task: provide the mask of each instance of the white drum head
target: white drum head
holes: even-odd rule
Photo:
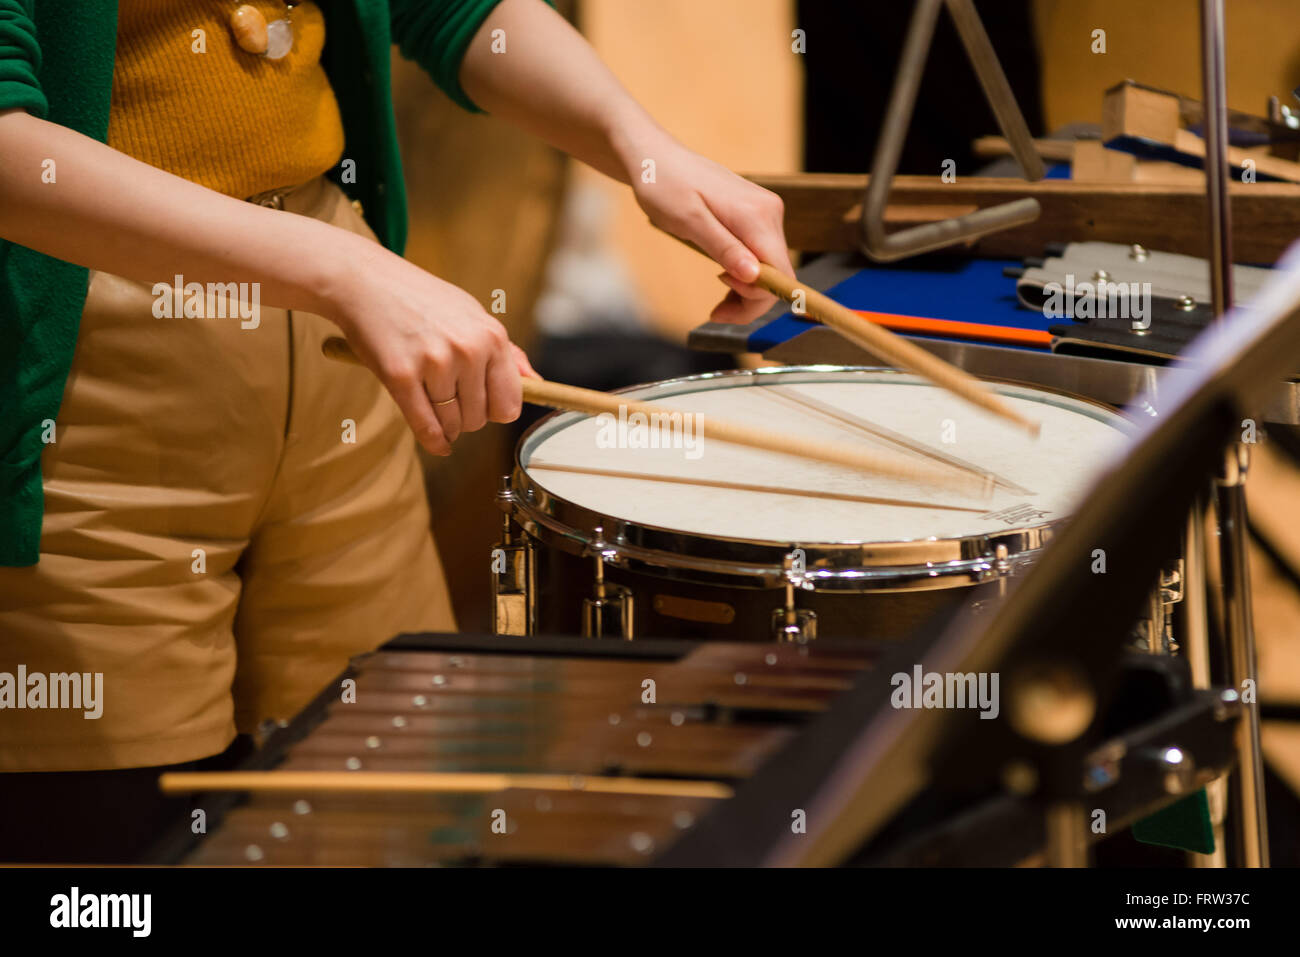
[[[530,481],[552,495],[596,513],[643,526],[726,539],[778,543],[875,543],[981,537],[1066,519],[1102,469],[1123,446],[1128,425],[1120,415],[1086,401],[1027,386],[995,385],[1012,406],[1043,425],[1037,440],[957,397],[912,376],[886,370],[826,370],[679,380],[626,393],[703,415],[702,440],[693,423],[653,429],[637,420],[561,415],[531,434],[519,453]],[[791,456],[735,446],[708,437],[710,418],[738,421],[804,436],[916,456],[929,463],[940,454],[1001,477],[990,500],[979,501],[948,491]],[[889,440],[890,433],[920,450]]]

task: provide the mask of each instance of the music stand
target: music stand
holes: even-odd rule
[[[1016,761],[1033,768],[1057,863],[1080,863],[1068,847],[1083,836],[1068,834],[1077,801],[1082,758],[1100,741],[1099,721],[1130,628],[1207,477],[1219,471],[1226,448],[1238,438],[1242,420],[1271,383],[1290,374],[1300,351],[1300,246],[1289,248],[1268,285],[1252,300],[1203,333],[1179,362],[1196,373],[1161,394],[1162,415],[1146,420],[1119,457],[1108,466],[1076,514],[988,622],[970,610],[893,651],[788,746],[664,855],[659,865],[829,865],[845,862],[929,782],[959,766],[952,756],[975,754],[993,767]],[[985,722],[972,710],[902,710],[891,707],[889,676],[918,664],[925,673],[997,672],[1001,675],[1002,718]],[[1058,741],[1052,710],[1033,703],[1092,701],[1093,720],[1076,737]],[[1098,549],[1105,555],[1105,574],[1093,573]],[[794,813],[801,811],[806,830],[791,828]]]

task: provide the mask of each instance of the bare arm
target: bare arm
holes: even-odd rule
[[[322,245],[324,238],[344,245],[326,225],[304,217],[284,215],[230,198],[149,166],[67,128],[12,110],[0,115],[0,236],[67,261],[142,281],[169,280],[175,272],[199,282],[226,280],[233,276],[262,283],[262,299],[270,305],[320,312],[328,308],[323,292],[333,279],[327,256],[303,256],[297,251]],[[47,160],[52,162],[54,183],[43,180]]]
[[[468,48],[459,73],[463,87],[477,104],[578,158],[599,171],[630,185],[653,224],[700,247],[726,270],[723,280],[733,291],[714,311],[715,320],[745,322],[764,312],[776,299],[750,282],[756,277],[758,258],[792,273],[784,237],[782,203],[776,196],[685,148],[660,127],[622,86],[587,43],[560,15],[539,0],[504,0],[490,14]],[[493,31],[504,30],[506,53],[492,53]],[[654,161],[654,181],[646,182],[645,160]]]
[[[459,432],[481,427],[487,420],[508,421],[517,416],[521,402],[516,361],[501,324],[468,295],[362,237],[310,218],[271,210],[231,198],[146,165],[92,139],[19,110],[0,112],[0,237],[77,264],[147,282],[169,281],[179,272],[187,282],[258,282],[262,301],[271,306],[310,311],[334,320],[396,399],[421,442],[432,452],[444,455]],[[462,401],[433,411],[428,394],[441,398],[457,394]],[[43,180],[47,159],[53,161],[54,182]]]

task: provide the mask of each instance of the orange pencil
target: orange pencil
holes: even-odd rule
[[[987,324],[882,313],[862,310],[854,310],[860,315],[895,332],[937,336],[945,338],[958,338],[1025,345],[1050,349],[1053,337],[1045,330],[1028,329]]]

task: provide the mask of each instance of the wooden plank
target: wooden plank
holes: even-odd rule
[[[1102,121],[1102,139],[1108,141],[1123,136],[1135,136],[1172,146],[1181,127],[1179,100],[1177,96],[1138,86],[1122,85],[1107,92],[1103,100]]]
[[[1207,256],[1206,200],[1202,189],[1186,184],[1093,184],[1054,179],[1031,184],[1022,180],[967,177],[946,184],[937,177],[899,176],[893,180],[888,222],[901,226],[925,220],[898,215],[898,208],[938,206],[980,208],[1028,196],[1039,200],[1043,214],[1034,222],[980,238],[973,246],[982,256],[1017,257],[1041,255],[1046,243],[1066,241],[1097,241],[1144,244],[1148,248],[1200,256]],[[834,251],[858,249],[860,206],[868,177],[856,174],[750,175],[751,180],[777,193],[784,200],[787,242],[795,250]],[[1230,184],[1234,253],[1237,262],[1272,264],[1300,234],[1300,186],[1284,183]]]
[[[1039,138],[1032,141],[1036,153],[1045,161],[1070,163],[1074,159],[1076,144],[1084,141],[1066,140],[1055,140]],[[1004,136],[983,136],[973,140],[972,149],[977,158],[996,158],[1012,155],[1011,145]]]
[[[1125,84],[1108,91],[1103,101],[1102,138],[1107,144],[1137,141],[1169,147],[1196,168],[1203,168],[1207,146],[1202,138],[1184,127],[1179,96],[1134,85]],[[1291,182],[1300,182],[1300,164],[1269,154],[1267,150],[1250,150],[1229,146],[1227,150],[1227,163],[1240,172],[1250,161],[1259,173]]]
[[[1137,160],[1132,154],[1107,149],[1101,141],[1081,141],[1077,147],[1071,170],[1071,179],[1076,182],[1085,183],[1129,183],[1135,181]]]
[[[1108,148],[1100,141],[1079,141],[1071,171],[1071,180],[1080,183],[1144,183],[1187,184],[1204,191],[1204,171],[1165,161],[1140,159],[1130,153]]]
[[[1290,151],[1300,138],[1300,133],[1280,121],[1230,108],[1226,111],[1229,129],[1257,134],[1272,142],[1272,148]],[[1134,88],[1172,98],[1177,105],[1180,127],[1187,129],[1194,129],[1203,123],[1203,108],[1199,101],[1171,90],[1142,84],[1129,79],[1106,89],[1103,93],[1103,98],[1125,87]],[[1263,105],[1269,96],[1260,96],[1257,101]]]
[[[1281,158],[1273,156],[1262,150],[1251,150],[1230,146],[1227,150],[1227,163],[1239,171],[1243,170],[1248,162],[1253,162],[1257,171],[1262,174],[1291,182],[1300,182],[1300,164]],[[1206,144],[1202,138],[1187,130],[1178,130],[1175,136],[1174,148],[1183,155],[1199,160],[1202,170],[1206,153]]]

